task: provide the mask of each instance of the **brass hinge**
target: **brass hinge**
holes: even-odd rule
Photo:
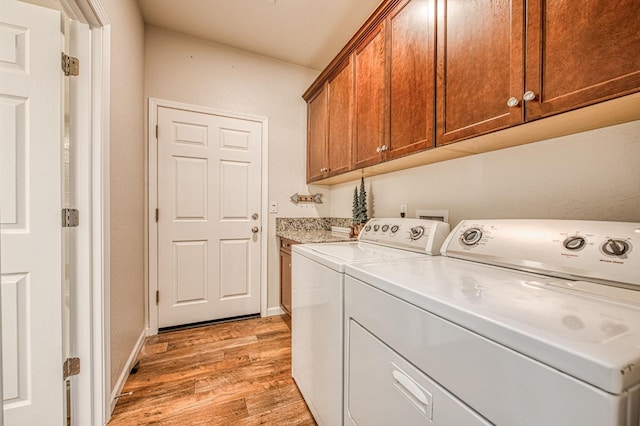
[[[79,212],[77,209],[64,208],[62,211],[62,227],[75,227],[79,226]]]
[[[157,223],[159,220],[159,208],[156,208],[155,211],[155,222]]]
[[[63,379],[65,380],[72,376],[78,375],[80,372],[80,358],[67,358],[63,364]]]
[[[158,138],[159,131],[159,127],[157,124],[155,127],[155,136],[157,140]]]
[[[77,58],[69,56],[62,52],[61,55],[61,66],[65,76],[79,76],[79,61]]]
[[[160,304],[159,303],[159,290],[157,290],[156,293],[156,305]]]

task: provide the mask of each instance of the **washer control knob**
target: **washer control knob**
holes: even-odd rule
[[[391,227],[391,233],[394,233],[398,231],[399,227],[398,225],[394,225],[392,226]]]
[[[568,237],[564,240],[563,245],[567,250],[576,251],[581,249],[586,245],[586,241],[584,237],[576,235]]]
[[[482,230],[478,228],[470,228],[463,233],[461,237],[461,242],[467,246],[471,246],[477,244],[481,239],[483,235]]]
[[[425,230],[423,226],[415,226],[417,227],[412,227],[410,230],[410,239],[412,240],[416,240],[423,236]]]
[[[616,257],[622,257],[626,255],[630,249],[629,243],[623,240],[617,239],[609,239],[603,243],[601,247],[602,252],[606,255]]]
[[[384,232],[387,232],[389,229],[389,225],[385,224],[386,225],[383,225],[381,229],[383,233]]]
[[[366,230],[364,231],[368,231],[367,232],[371,230],[372,226],[371,228],[371,225],[366,225],[364,229]]]
[[[380,228],[380,226],[376,224],[373,228],[376,233]]]

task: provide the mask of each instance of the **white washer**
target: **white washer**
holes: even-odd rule
[[[382,262],[393,260],[424,257],[430,254],[438,255],[442,243],[449,232],[449,225],[443,222],[405,218],[377,218],[369,221],[361,233],[357,242],[294,245],[292,251],[292,375],[317,423],[323,425],[341,425],[343,417],[343,367],[344,269],[347,264],[369,261]]]
[[[447,256],[347,265],[345,284],[345,424],[431,424],[566,425],[638,425],[640,421],[640,223],[525,220],[477,220],[460,222],[444,243],[441,252]]]

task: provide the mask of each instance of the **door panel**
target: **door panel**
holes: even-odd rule
[[[159,328],[257,313],[260,313],[260,233],[252,233],[252,228],[260,225],[260,219],[254,219],[252,215],[261,211],[261,123],[253,121],[196,112],[160,107],[158,111],[158,204],[160,212],[158,225],[159,293]]]
[[[307,110],[307,121],[308,125],[307,134],[307,182],[310,182],[321,179],[324,175],[324,171],[327,151],[327,100],[326,91],[323,87],[308,103]]]
[[[328,169],[328,175],[331,176],[343,173],[350,169],[352,161],[352,146],[353,142],[352,138],[353,92],[353,62],[350,57],[346,59],[345,64],[327,83],[328,99],[328,106],[327,110],[328,118],[328,139],[327,143]]]
[[[521,99],[523,92],[524,67],[523,60],[524,49],[523,32],[524,19],[523,0],[502,1],[484,0],[464,2],[438,0],[438,7],[437,124],[437,146],[507,127],[522,122],[524,117],[522,106],[508,107],[507,102],[510,97]]]
[[[390,62],[389,96],[390,102],[390,138],[388,159],[392,159],[434,146],[434,130],[435,64],[435,33],[434,0],[409,0],[392,13],[389,20],[390,44],[389,52]]]
[[[2,321],[3,395],[5,423],[9,425],[63,424],[62,335],[62,246],[60,218],[61,200],[61,141],[62,129],[60,53],[61,49],[60,12],[16,1],[4,1],[0,23],[0,199]]]
[[[564,111],[637,91],[640,85],[640,3],[636,0],[586,0],[581,2],[533,0],[527,2],[527,60],[526,90],[532,90],[537,96],[535,100],[526,104],[526,116],[528,120]]]
[[[385,26],[383,21],[355,52],[355,98],[356,102],[355,111],[356,130],[354,148],[354,169],[378,163],[382,157],[377,149],[386,144],[385,121]]]

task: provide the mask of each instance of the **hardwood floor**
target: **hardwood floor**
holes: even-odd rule
[[[122,392],[134,392],[129,396],[121,396],[108,425],[250,425],[259,424],[282,425],[315,425],[313,418],[291,376],[291,334],[285,318],[276,316],[227,323],[168,333],[150,337],[145,344],[139,357],[140,364],[137,373],[130,375]]]

